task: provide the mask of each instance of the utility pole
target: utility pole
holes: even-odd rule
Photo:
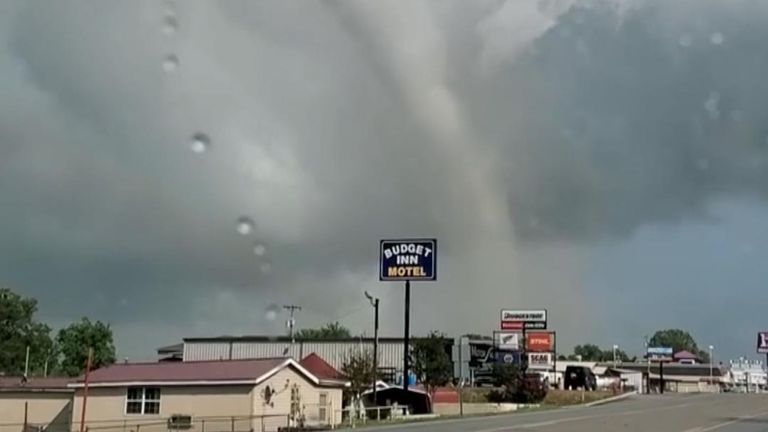
[[[373,363],[373,386],[372,390],[373,394],[373,399],[375,406],[378,406],[377,393],[378,369],[378,341],[379,319],[379,298],[375,298],[366,291],[365,294],[366,297],[374,308],[374,340]]]
[[[85,422],[86,424],[86,411],[88,395],[88,391],[90,370],[92,366],[93,358],[93,349],[89,347],[88,354],[86,364],[86,368],[84,376],[83,398],[82,403],[81,411],[80,432],[86,432]]]
[[[289,336],[291,340],[291,348],[295,342],[294,336],[294,332],[295,322],[294,315],[295,311],[300,311],[303,309],[299,306],[295,305],[284,305],[283,308],[289,311],[290,315],[287,325],[289,329]]]
[[[29,366],[30,354],[30,347],[29,344],[26,348],[25,364],[24,377],[25,380],[28,379]]]

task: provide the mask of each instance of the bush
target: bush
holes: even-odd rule
[[[488,393],[488,400],[492,402],[501,403],[539,403],[547,396],[547,387],[537,374],[525,374],[525,377],[519,370],[506,366],[501,366],[507,370],[498,369],[498,374],[494,373],[495,380],[498,380],[502,388],[499,390],[493,390]],[[496,367],[493,372],[497,372]]]

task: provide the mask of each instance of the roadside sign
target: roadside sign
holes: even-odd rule
[[[517,351],[513,351],[499,350],[494,352],[494,359],[496,363],[507,364],[520,364],[520,353]]]
[[[554,332],[531,332],[526,335],[526,351],[531,352],[554,352],[555,336]]]
[[[757,349],[757,353],[768,353],[768,332],[764,331],[764,332],[758,332]]]
[[[454,365],[453,372],[455,378],[470,378],[470,368],[468,362],[454,362],[453,365]]]
[[[454,344],[452,347],[452,362],[469,362],[471,358],[470,347],[468,344]]]
[[[650,360],[657,361],[668,361],[672,360],[673,354],[673,348],[669,347],[647,347],[647,355]]]
[[[437,279],[436,267],[437,245],[437,239],[401,239],[397,240],[380,240],[380,281],[433,281]]]
[[[517,310],[501,309],[500,329],[505,330],[543,330],[547,328],[547,310]]]
[[[495,343],[497,348],[504,350],[516,350],[520,349],[520,333],[512,332],[494,332],[494,337]]]
[[[544,353],[527,353],[528,365],[531,367],[544,367],[551,368],[553,365],[553,354],[549,352]]]

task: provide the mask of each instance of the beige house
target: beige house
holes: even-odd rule
[[[275,431],[280,427],[299,424],[312,425],[334,425],[339,424],[344,382],[336,379],[320,378],[291,358],[272,358],[225,361],[180,362],[117,364],[90,372],[86,399],[83,379],[69,384],[74,392],[72,429],[78,431],[84,404],[86,426],[91,430],[123,432],[151,432],[172,429],[202,431]]]
[[[67,388],[68,378],[32,378],[25,380],[20,377],[0,377],[0,432],[18,432],[22,430],[25,420],[25,410],[27,425],[32,427],[41,426],[46,427],[51,431],[69,431],[73,391]]]

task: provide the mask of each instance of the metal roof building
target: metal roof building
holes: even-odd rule
[[[373,351],[374,338],[296,340],[293,346],[289,337],[259,336],[221,336],[213,337],[184,338],[183,346],[183,361],[219,360],[263,358],[287,356],[303,360],[307,355],[314,353],[321,357],[336,369],[340,369],[346,358],[352,353],[367,350]],[[403,338],[379,338],[378,355],[380,368],[390,368],[398,371],[402,369],[403,355]],[[451,350],[448,345],[454,342],[450,339],[446,339],[447,350]],[[420,338],[412,338],[412,342]]]

